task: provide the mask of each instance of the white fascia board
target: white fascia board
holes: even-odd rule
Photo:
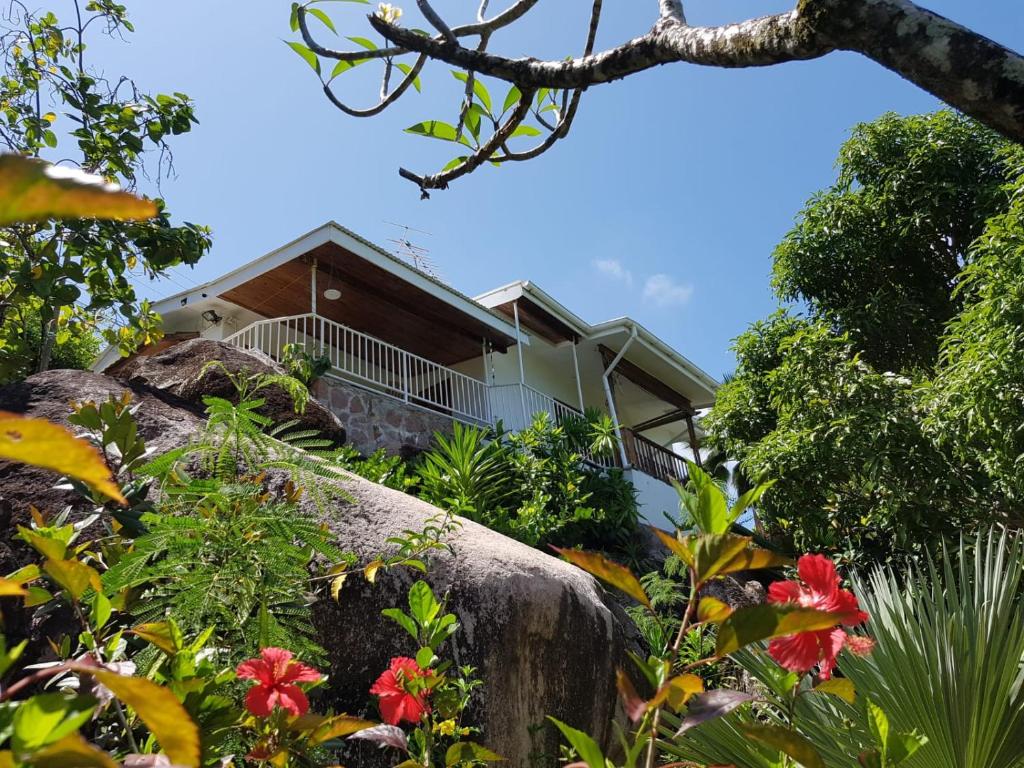
[[[415,270],[381,249],[354,235],[333,221],[320,226],[285,245],[216,279],[193,289],[170,296],[155,304],[153,310],[159,314],[170,314],[186,305],[192,305],[208,298],[214,298],[264,273],[293,260],[322,245],[332,242],[466,313],[482,323],[511,338],[515,338],[514,326],[483,306]],[[524,344],[529,344],[528,338],[524,338]]]
[[[628,333],[635,327],[638,332],[638,340],[646,347],[664,361],[689,377],[703,387],[708,393],[712,402],[720,383],[687,358],[656,336],[643,326],[627,317],[622,317],[593,326],[593,332],[587,340],[595,340],[620,333]],[[705,405],[700,403],[693,406],[698,407]]]
[[[187,298],[186,305],[203,300],[203,293],[207,294],[206,298],[213,298],[281,265],[297,258],[312,249],[329,242],[332,224],[325,224],[307,233],[285,245],[216,279],[203,284],[196,288],[176,294],[160,301],[153,306],[153,310],[159,314],[168,314],[182,307],[182,300]]]
[[[428,293],[457,308],[493,329],[515,339],[515,326],[502,319],[485,307],[473,300],[462,296],[440,283],[433,280],[382,250],[361,239],[356,238],[332,221],[329,225],[329,240]]]
[[[590,325],[576,315],[534,283],[530,281],[516,281],[476,296],[474,300],[490,308],[517,300],[525,296],[564,323],[582,337],[586,337],[591,329]]]
[[[474,301],[486,307],[491,308],[516,300],[522,296],[524,292],[523,287],[527,284],[523,281],[516,281],[506,285],[496,288],[474,297]]]

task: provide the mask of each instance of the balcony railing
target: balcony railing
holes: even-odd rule
[[[258,321],[231,335],[224,341],[241,348],[258,350],[279,362],[283,360],[285,347],[296,343],[310,355],[328,355],[334,374],[390,396],[448,414],[463,421],[482,424],[492,424],[488,386],[484,382],[313,313]]]
[[[668,483],[674,480],[685,483],[687,476],[687,460],[667,448],[663,447],[628,428],[621,429],[623,445],[628,461],[633,468],[662,481]]]

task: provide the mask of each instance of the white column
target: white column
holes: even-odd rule
[[[638,334],[636,326],[633,326],[630,336],[626,340],[618,353],[607,367],[602,376],[602,380],[610,415],[613,421],[615,432],[619,442],[620,454],[622,461],[623,469],[629,469],[630,465],[622,439],[622,435],[618,417],[610,385],[609,378]]]
[[[583,395],[581,385],[581,380],[577,352],[578,341],[574,338],[572,345],[572,353],[576,385],[580,410],[582,413],[585,409]]]

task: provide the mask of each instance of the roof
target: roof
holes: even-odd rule
[[[438,297],[502,335],[515,339],[515,328],[506,318],[434,277],[411,265],[334,221],[330,221],[284,245],[215,279],[163,299],[153,304],[154,311],[165,316],[188,304],[223,294],[266,272],[301,257],[317,247],[332,243],[348,250],[404,280]]]
[[[506,305],[510,302],[525,299],[552,315],[584,339],[611,341],[620,335],[622,344],[636,328],[637,340],[646,350],[644,368],[658,367],[662,370],[649,370],[653,374],[669,375],[665,368],[674,369],[688,379],[687,393],[696,408],[713,402],[719,383],[713,377],[638,322],[625,316],[591,325],[556,300],[531,281],[516,281],[477,296],[476,301],[493,308]],[[636,358],[638,353],[634,350],[627,352],[626,358]]]

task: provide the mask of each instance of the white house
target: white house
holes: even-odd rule
[[[638,323],[625,316],[593,325],[581,319],[530,281],[519,281],[470,298],[332,221],[213,281],[158,302],[153,308],[163,316],[166,337],[146,355],[191,337],[217,339],[281,359],[283,346],[293,343],[330,358],[332,366],[314,391],[342,420],[354,445],[364,451],[425,447],[434,430],[449,428],[452,420],[517,429],[542,410],[557,418],[592,406],[608,412],[618,426],[622,446],[614,463],[626,470],[638,491],[643,513],[652,522],[662,521],[661,510],[677,510],[678,500],[668,481],[685,478],[685,457],[699,457],[694,412],[713,403],[718,382]],[[118,366],[117,350],[108,350],[94,368],[101,371]]]

